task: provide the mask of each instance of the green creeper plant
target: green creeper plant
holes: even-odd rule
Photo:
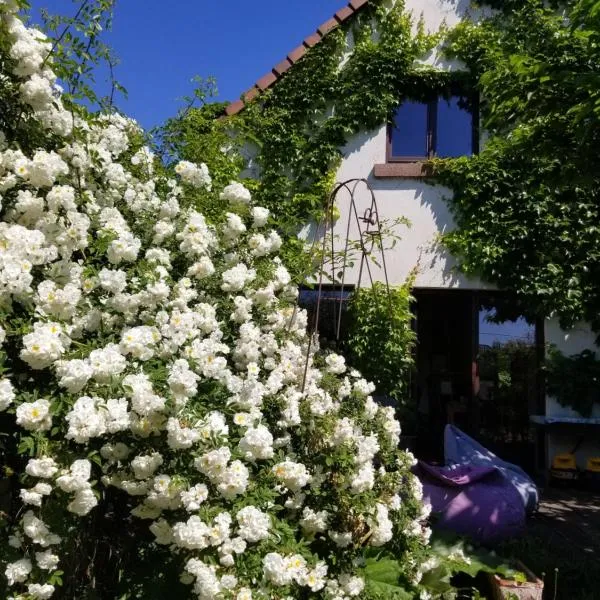
[[[481,96],[482,122],[489,137],[478,156],[436,161],[435,169],[440,182],[449,185],[455,193],[450,201],[458,228],[444,238],[448,248],[459,257],[463,272],[481,277],[514,294],[513,311],[532,318],[556,316],[565,328],[585,319],[597,332],[600,328],[600,289],[597,283],[600,275],[598,178],[600,122],[596,103],[600,87],[597,74],[600,63],[595,25],[596,13],[585,9],[590,3],[573,1],[561,3],[561,11],[539,0],[492,3],[499,11],[478,23],[463,21],[448,37],[447,54],[465,62]]]
[[[215,119],[215,108],[210,105],[191,110],[181,124],[175,122],[177,146],[174,150],[180,158],[194,161],[201,156],[218,178],[220,171],[230,178],[229,165],[215,164],[199,151],[219,139],[225,140],[239,172],[243,163],[251,162],[251,168],[242,172],[246,183],[260,203],[270,209],[274,223],[285,239],[282,255],[295,280],[300,284],[315,267],[306,259],[304,243],[296,238],[299,228],[311,220],[320,221],[329,194],[335,181],[344,146],[357,132],[375,128],[388,121],[397,105],[405,98],[421,98],[433,94],[447,94],[458,79],[468,84],[465,77],[419,65],[417,61],[440,40],[441,34],[427,34],[420,22],[415,27],[401,0],[391,4],[380,0],[374,0],[351,20],[328,34],[314,47],[268,91],[261,94],[236,116]]]
[[[416,334],[412,326],[411,295],[412,279],[405,284],[387,289],[386,284],[375,282],[372,287],[361,288],[353,294],[348,304],[347,327],[344,350],[350,364],[361,370],[377,385],[377,393],[390,396],[401,401],[407,396],[409,379],[414,364],[413,355]]]

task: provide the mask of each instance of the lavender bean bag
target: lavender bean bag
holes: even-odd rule
[[[420,461],[415,469],[424,487],[424,500],[431,504],[433,513],[439,518],[434,526],[466,536],[477,542],[490,545],[520,534],[524,529],[526,516],[524,506],[519,493],[494,466],[486,467],[466,465],[458,465],[442,467],[434,466]]]
[[[467,465],[485,467],[495,467],[514,488],[518,493],[527,513],[531,513],[537,509],[539,498],[537,487],[530,477],[518,466],[502,460],[485,447],[453,425],[446,425],[444,436],[444,447],[445,461],[447,465]]]

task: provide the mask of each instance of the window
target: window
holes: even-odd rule
[[[419,161],[435,157],[455,157],[473,154],[477,148],[477,135],[474,117],[475,110],[471,99],[456,95],[447,98],[439,97],[427,102],[407,100],[396,110],[389,128],[388,141],[388,162],[402,162]]]
[[[317,287],[309,288],[301,288],[299,292],[298,305],[308,311],[308,327],[309,331],[314,329],[317,305],[319,309],[318,322],[318,331],[321,347],[335,349],[339,340],[337,333],[342,340],[346,332],[345,321],[348,301],[355,286],[347,285],[342,289],[338,286],[324,284],[322,287],[319,301],[319,291]]]

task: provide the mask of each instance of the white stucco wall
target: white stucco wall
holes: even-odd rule
[[[390,284],[402,284],[413,269],[417,268],[416,287],[458,288],[482,288],[482,283],[477,280],[470,280],[455,272],[455,261],[438,243],[439,236],[453,228],[454,224],[445,199],[452,193],[449,189],[413,179],[387,178],[373,178],[373,165],[385,162],[386,144],[386,128],[383,123],[379,129],[354,136],[343,150],[344,158],[337,174],[337,182],[360,178],[367,179],[375,195],[380,218],[390,223],[400,217],[407,218],[412,225],[408,228],[401,226],[394,230],[403,238],[393,248],[386,251],[385,256]],[[337,249],[341,250],[345,242],[350,206],[349,193],[341,192],[337,197],[337,205],[341,215],[334,227]],[[358,186],[355,198],[358,213],[361,217],[371,205],[371,197],[365,186]],[[359,267],[359,261],[347,272],[346,283],[357,283]],[[360,237],[355,216],[351,215],[350,240],[356,240]],[[373,279],[383,280],[384,276],[382,268],[372,265]],[[362,284],[369,285],[367,273],[363,271]],[[374,258],[380,259],[380,252],[373,252]]]
[[[455,271],[456,261],[439,245],[439,237],[453,228],[454,224],[446,199],[452,193],[449,189],[428,183],[424,180],[393,178],[373,178],[373,165],[386,162],[386,126],[383,122],[376,130],[362,132],[354,136],[343,149],[343,159],[336,178],[338,182],[359,178],[366,178],[375,194],[380,218],[390,223],[400,217],[407,218],[411,224],[410,228],[400,227],[395,230],[403,239],[385,254],[389,281],[393,284],[401,284],[416,267],[417,273],[415,284],[418,287],[480,289],[486,287],[478,279],[468,279]],[[436,31],[444,24],[450,28],[465,18],[479,18],[481,13],[470,8],[470,0],[406,0],[406,9],[412,12],[415,24],[422,18],[426,29],[432,32]],[[334,228],[337,250],[341,250],[345,244],[350,206],[348,194],[340,193],[337,204],[341,215]],[[460,64],[445,62],[435,50],[421,62],[442,69],[454,70],[460,68]],[[371,204],[371,198],[364,188],[356,195],[358,215],[362,216],[364,212]],[[358,284],[360,260],[346,272],[345,281],[350,284]],[[349,239],[356,241],[360,238],[356,221],[352,216]],[[373,280],[384,280],[383,268],[371,264]],[[315,232],[313,224],[303,229],[302,236],[312,240]],[[364,270],[360,285],[370,285],[368,272]],[[374,251],[373,256],[381,262],[380,253]]]
[[[600,427],[587,429],[573,426],[561,431],[552,428],[547,438],[547,459],[548,465],[556,454],[571,452],[581,434],[585,434],[584,441],[580,446],[576,454],[578,466],[585,469],[587,458],[594,456],[600,456]],[[555,345],[561,352],[567,356],[582,352],[587,349],[598,352],[598,347],[594,344],[596,336],[591,330],[589,326],[583,323],[568,331],[562,330],[556,319],[548,319],[545,323],[545,343]],[[546,415],[551,416],[579,417],[580,415],[570,407],[561,406],[554,398],[547,396],[546,401]],[[600,404],[596,404],[591,417],[600,418]]]

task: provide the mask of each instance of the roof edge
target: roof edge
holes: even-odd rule
[[[320,25],[315,32],[305,38],[301,44],[288,53],[284,59],[272,68],[272,70],[256,81],[254,85],[243,93],[239,99],[229,104],[225,109],[225,115],[230,116],[237,114],[251,101],[258,95],[272,86],[295,64],[302,59],[309,49],[318,44],[327,34],[347,21],[368,4],[370,0],[352,0],[339,10],[329,19]]]

